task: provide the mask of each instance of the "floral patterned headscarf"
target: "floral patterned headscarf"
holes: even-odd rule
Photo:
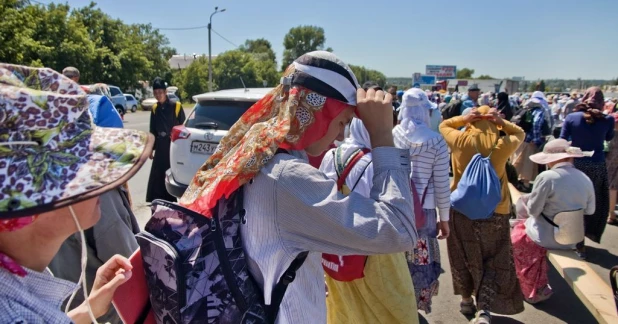
[[[245,112],[237,123],[232,126],[227,136],[222,139],[216,151],[197,172],[180,201],[181,204],[206,216],[210,216],[219,199],[226,198],[255,176],[260,170],[276,153],[279,148],[289,150],[302,150],[325,135],[331,121],[348,107],[356,105],[356,90],[359,86],[353,73],[348,66],[331,53],[319,51],[306,54],[294,61],[284,73],[281,84]]]

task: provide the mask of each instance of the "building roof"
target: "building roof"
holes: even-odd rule
[[[196,102],[207,100],[222,100],[245,101],[256,101],[261,99],[268,93],[273,90],[272,86],[271,88],[251,88],[243,89],[243,88],[223,90],[205,93],[193,96],[193,100]]]
[[[203,57],[207,58],[209,57],[205,54],[194,54],[190,55],[186,54],[181,54],[183,55],[173,55],[168,61],[169,64],[171,69],[182,69],[186,68],[197,58]],[[212,58],[213,60],[218,56],[214,55],[213,54]]]

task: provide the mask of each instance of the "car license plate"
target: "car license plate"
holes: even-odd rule
[[[215,151],[218,145],[217,143],[211,143],[199,141],[193,141],[191,145],[191,153],[206,154],[213,154]]]

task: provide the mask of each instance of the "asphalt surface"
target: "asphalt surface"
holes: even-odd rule
[[[558,323],[597,323],[595,319],[574,294],[572,290],[554,268],[550,266],[550,284],[554,290],[554,295],[550,300],[535,306],[525,304],[525,312],[512,316],[505,316],[495,315],[492,322],[496,324],[533,323],[553,324]],[[454,295],[445,241],[441,241],[440,245],[443,273],[440,277],[439,295],[433,298],[433,311],[428,316],[421,311],[420,322],[442,324],[468,323],[469,319],[459,313],[459,297]],[[618,265],[618,227],[608,226],[601,245],[587,242],[590,247],[588,252],[590,265],[608,282],[609,269],[614,265]],[[150,210],[145,201],[146,191],[151,164],[150,159],[135,176],[128,182],[134,205],[134,211],[142,228],[150,216]],[[148,132],[149,126],[149,112],[140,111],[125,115],[125,128],[137,129]],[[184,109],[187,116],[191,109]]]

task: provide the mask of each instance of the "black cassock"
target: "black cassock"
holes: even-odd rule
[[[182,107],[177,117],[175,114],[176,106],[176,102],[168,99],[164,104],[157,103],[157,108],[151,112],[150,123],[150,131],[155,137],[154,152],[154,156],[147,189],[146,201],[151,202],[156,199],[163,199],[169,201],[176,201],[175,197],[169,194],[165,187],[165,173],[170,167],[170,156],[171,134],[172,127],[183,124],[185,120],[185,115]]]

